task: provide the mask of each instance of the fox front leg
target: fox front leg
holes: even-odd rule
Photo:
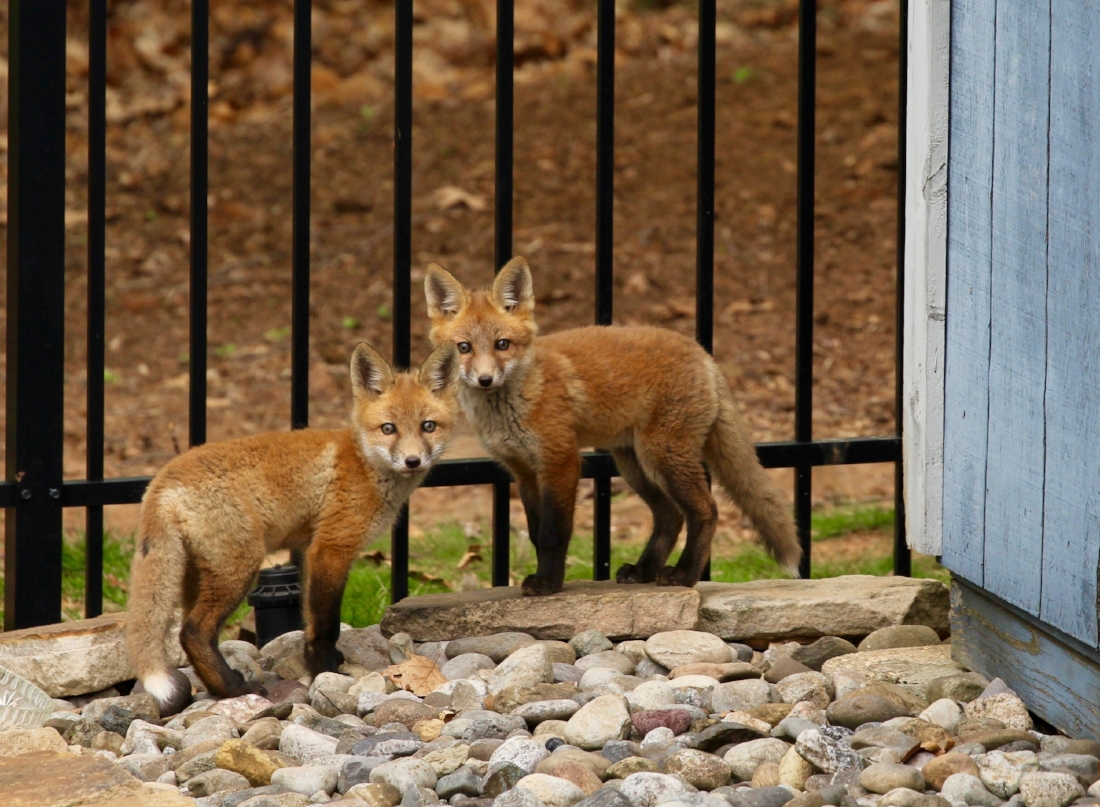
[[[340,610],[348,573],[352,561],[351,557],[346,558],[340,553],[319,549],[320,544],[316,541],[307,556],[306,609],[305,658],[308,671],[313,677],[322,672],[336,672],[344,660],[343,655],[336,647],[340,631]]]
[[[538,536],[536,541],[537,567],[536,573],[525,578],[522,587],[524,595],[541,596],[556,593],[563,588],[567,553],[572,534],[576,493],[580,470],[579,456],[574,455],[572,462],[556,467],[541,480],[538,502]]]

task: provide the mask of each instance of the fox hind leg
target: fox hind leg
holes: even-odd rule
[[[674,547],[685,520],[678,507],[660,487],[647,477],[639,462],[635,451],[631,448],[616,448],[612,452],[621,475],[630,486],[646,503],[653,515],[653,531],[637,564],[624,564],[616,573],[616,583],[647,583],[655,581],[659,570],[663,567]]]
[[[218,636],[225,621],[246,595],[260,561],[253,566],[245,561],[236,565],[236,570],[201,568],[195,576],[189,576],[189,589],[185,597],[185,615],[180,634],[180,641],[196,671],[212,693],[220,697],[234,697],[250,693],[263,694],[262,684],[246,682],[240,672],[231,669],[218,647]]]

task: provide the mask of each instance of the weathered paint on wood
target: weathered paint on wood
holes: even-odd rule
[[[1100,739],[1100,654],[1044,626],[1024,612],[997,601],[978,589],[958,580],[952,584],[952,656],[957,662],[990,678],[1001,677],[1028,705],[1031,710],[1072,737]]]
[[[983,583],[984,538],[990,332],[991,230],[991,206],[994,100],[994,54],[996,7],[994,0],[958,0],[952,4],[952,53],[950,137],[948,175],[948,279],[944,430],[944,501],[943,564],[979,584]]]
[[[1097,646],[1097,576],[1100,547],[1100,135],[1100,0],[1052,0],[1048,297],[1047,302],[1046,471],[1041,619],[1093,647]]]
[[[1046,367],[1047,217],[1047,132],[1049,97],[1050,0],[1016,0],[998,5],[996,29],[992,199],[992,277],[990,289],[990,326],[984,548],[984,585],[987,590],[1034,615],[1039,614],[1043,551],[1044,403]]]
[[[905,288],[903,402],[903,440],[907,533],[910,548],[927,555],[942,554],[943,428],[946,273],[947,152],[949,85],[950,6],[938,0],[911,0],[909,7],[909,42],[905,184]]]

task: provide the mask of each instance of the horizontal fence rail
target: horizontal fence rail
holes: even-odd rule
[[[89,0],[87,479],[61,480],[62,430],[65,125],[65,0],[10,0],[10,30],[7,454],[6,481],[0,483],[0,505],[7,512],[5,628],[27,627],[60,620],[61,512],[64,507],[86,507],[86,615],[102,611],[103,506],[139,503],[151,477],[104,478],[104,397],[107,0]],[[799,8],[795,352],[795,439],[758,444],[757,453],[764,467],[795,469],[795,517],[804,553],[801,575],[810,576],[810,515],[813,467],[870,463],[896,463],[895,572],[909,574],[902,501],[900,416],[902,283],[897,283],[897,433],[891,436],[814,440],[812,435],[816,34],[816,3],[802,0]],[[207,272],[208,260],[209,0],[192,0],[191,75],[189,443],[196,446],[206,440]],[[308,426],[310,256],[311,2],[294,0],[291,280],[291,428]],[[413,5],[397,0],[395,7],[393,259],[393,360],[407,367],[411,351],[413,148]],[[700,0],[698,12],[698,73],[696,231],[696,339],[708,352],[713,351],[716,74],[716,0]],[[615,81],[615,0],[597,0],[595,236],[595,324],[608,326],[613,320]],[[514,0],[497,0],[494,265],[498,270],[513,254]],[[492,486],[492,584],[509,584],[510,476],[490,458],[442,461],[428,474],[425,487],[483,485]],[[618,472],[609,453],[584,453],[581,477],[594,480],[594,578],[610,579],[611,480]],[[407,507],[392,531],[391,593],[394,600],[408,595],[409,548]],[[902,0],[898,164],[903,166],[907,3]],[[904,182],[898,178],[898,245],[904,225]]]

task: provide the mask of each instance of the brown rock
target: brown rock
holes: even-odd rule
[[[571,682],[562,683],[540,683],[530,687],[507,687],[501,690],[494,698],[494,709],[503,714],[511,713],[517,707],[527,703],[572,698],[579,691],[577,685]]]
[[[609,777],[616,778],[625,778],[631,774],[641,772],[660,772],[660,768],[657,763],[647,758],[634,756],[635,757],[628,757],[610,766],[607,770]]]
[[[567,759],[556,766],[554,776],[571,782],[576,785],[584,792],[585,796],[589,796],[602,786],[602,781],[591,768],[576,761]]]
[[[402,793],[394,786],[387,783],[362,783],[350,788],[345,795],[354,797],[369,807],[393,807],[401,801]]]
[[[500,587],[406,598],[388,609],[380,627],[388,635],[399,632],[409,633],[417,642],[447,640],[454,636],[477,636],[509,631],[524,631],[538,639],[568,640],[583,630],[597,629],[610,639],[647,638],[657,632],[694,629],[698,620],[700,596],[698,590],[675,587],[659,587],[654,584],[620,586],[612,582],[568,581],[561,593],[545,597],[523,597],[519,587]]]
[[[65,752],[40,752],[24,756],[0,758],[0,789],[5,807],[56,807],[97,802],[110,803],[143,792],[142,783],[112,761],[91,755],[77,755]]]
[[[760,672],[750,664],[745,662],[711,663],[701,662],[682,665],[671,670],[669,674],[670,679],[688,675],[705,675],[716,679],[721,683],[749,678],[760,678]]]
[[[965,672],[964,668],[951,659],[951,645],[896,648],[847,654],[831,658],[822,665],[822,672],[829,677],[842,673],[854,677],[898,685],[926,703],[930,684],[939,678]]]
[[[931,760],[920,770],[927,785],[938,792],[948,777],[956,773],[965,773],[978,777],[979,773],[978,765],[967,755],[963,754],[948,753]]]
[[[608,778],[611,762],[600,754],[576,749],[560,749],[551,756],[541,761],[536,767],[535,772],[556,776],[559,766],[567,762],[572,762],[588,768],[598,777],[602,780]]]
[[[558,640],[545,640],[538,640],[538,644],[543,644],[547,650],[547,656],[551,663],[573,664],[577,660],[576,651],[566,642]]]
[[[378,727],[391,722],[401,723],[411,730],[413,726],[423,720],[431,720],[439,717],[439,711],[433,707],[408,699],[401,698],[386,700],[375,709],[368,720],[369,724]]]
[[[983,732],[990,732],[1003,730],[1008,727],[1001,721],[997,719],[988,717],[964,718],[959,723],[957,727],[957,731],[960,735],[965,734],[973,734]]]
[[[929,705],[926,700],[915,695],[909,690],[899,685],[883,681],[871,681],[857,691],[864,694],[877,695],[893,702],[915,717]]]
[[[752,775],[751,784],[752,788],[773,787],[780,785],[779,764],[775,762],[763,762]]]
[[[1010,743],[1023,742],[1033,745],[1037,745],[1035,737],[1026,731],[1011,729],[989,731],[960,733],[960,739],[965,743],[981,743],[989,752]]]
[[[808,672],[812,671],[809,667],[789,657],[779,657],[769,668],[763,675],[764,680],[770,683],[775,684],[787,677],[796,674]]]
[[[773,727],[786,717],[787,717],[794,704],[778,703],[771,703],[758,706],[749,710],[748,714],[755,718],[766,722]]]
[[[267,687],[269,699],[274,703],[278,704],[284,701],[293,693],[299,690],[308,692],[308,688],[300,682],[296,680],[281,680]]]
[[[918,719],[913,719],[898,727],[901,732],[918,741],[922,750],[938,753],[949,750],[954,744],[954,737],[941,727],[927,721]]]
[[[252,787],[258,787],[270,784],[273,771],[286,767],[297,767],[300,763],[287,755],[276,751],[264,751],[241,740],[237,739],[227,741],[220,747],[215,756],[215,765],[219,768],[241,774],[248,780]]]
[[[14,729],[0,732],[0,757],[14,757],[39,752],[67,752],[68,745],[56,729],[43,727],[35,729]]]

